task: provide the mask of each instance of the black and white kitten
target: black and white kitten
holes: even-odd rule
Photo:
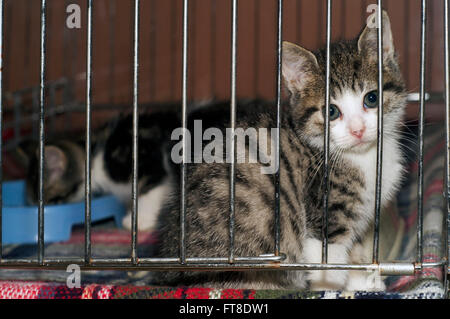
[[[139,152],[138,180],[139,192],[138,200],[139,214],[139,230],[153,229],[156,222],[156,217],[170,188],[170,175],[173,171],[166,165],[171,165],[165,157],[166,152],[165,148],[169,147],[170,136],[173,129],[179,126],[180,121],[176,112],[172,111],[160,111],[150,114],[140,114],[138,134]],[[131,199],[132,153],[132,114],[117,117],[92,135],[91,186],[93,194],[113,194],[125,203],[129,203]],[[85,164],[85,138],[75,139],[63,139],[51,141],[45,144],[44,183],[44,200],[45,204],[68,202],[84,201]],[[38,199],[38,156],[36,146],[31,154],[26,182],[27,186],[27,198],[29,203],[36,203]],[[123,221],[123,227],[131,229],[131,214],[127,213]]]

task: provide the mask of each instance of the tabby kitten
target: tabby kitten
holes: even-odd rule
[[[331,45],[330,136],[330,190],[329,194],[328,263],[348,263],[361,259],[357,248],[373,218],[376,170],[377,118],[378,107],[377,76],[377,29],[366,27],[355,40],[335,42]],[[323,151],[325,77],[326,51],[322,49],[314,53],[291,43],[283,42],[282,72],[289,99],[283,107],[282,126],[280,131],[281,231],[281,251],[286,254],[286,263],[321,263]],[[229,164],[187,164],[186,257],[227,257],[229,250]],[[261,174],[260,169],[263,164],[236,164],[235,229],[234,256],[256,256],[274,251],[274,201],[275,183],[274,176]],[[360,278],[353,279],[346,270],[308,271],[180,272],[162,272],[155,275],[155,282],[160,284],[217,286],[268,289],[279,288],[352,289],[370,290],[365,281]],[[399,131],[406,102],[405,86],[400,72],[394,47],[390,23],[387,13],[383,11],[383,90],[384,122],[382,191],[381,196],[383,207],[394,196],[402,175],[402,157],[399,146]],[[179,243],[180,189],[176,188],[160,213],[159,228],[161,235],[158,257],[179,257]],[[276,127],[273,107],[261,112],[245,111],[246,106],[238,106],[237,127],[271,128]],[[223,129],[230,126],[226,116],[217,117],[213,126]],[[190,119],[205,119],[206,114],[193,114]]]
[[[173,129],[179,125],[180,121],[177,113],[173,111],[160,111],[150,114],[144,113],[139,115],[139,126],[138,133],[139,151],[138,184],[139,230],[151,229],[155,227],[156,219],[165,196],[171,187],[170,180],[171,168],[166,164],[170,161],[165,160],[166,148],[169,148],[170,135]],[[107,194],[113,194],[127,204],[131,201],[132,151],[132,114],[124,116],[118,116],[92,135],[91,188],[94,195]],[[85,138],[78,139],[68,138],[51,141],[45,144],[44,183],[44,203],[48,204],[84,201],[85,179]],[[38,202],[38,160],[37,145],[26,147],[32,150],[26,180],[27,198],[29,203],[34,204]],[[129,212],[123,220],[123,227],[131,229],[131,213]]]

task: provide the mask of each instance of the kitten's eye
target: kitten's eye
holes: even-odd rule
[[[330,121],[336,120],[336,119],[340,117],[341,114],[338,107],[336,105],[332,104],[330,104],[329,109],[329,117]],[[326,111],[326,108],[323,108],[323,114],[325,120]]]
[[[368,93],[367,93],[364,98],[364,107],[369,108],[374,108],[378,107],[378,92],[376,91],[372,91]]]

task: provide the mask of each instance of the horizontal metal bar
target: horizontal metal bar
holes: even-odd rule
[[[86,107],[85,103],[75,102],[69,102],[71,103],[56,105],[58,106],[45,112],[45,118],[52,116],[66,113],[71,112],[76,112],[83,113],[86,111]],[[131,106],[127,104],[93,104],[92,107],[95,110],[122,110],[127,108],[131,108]],[[429,92],[425,94],[425,101],[433,103],[444,102],[444,94],[441,92]],[[30,115],[25,115],[16,123],[25,123],[31,121],[35,121],[39,120],[39,114],[34,114]],[[408,102],[413,103],[419,102],[419,92],[414,92],[408,94],[407,98]],[[139,107],[141,110],[154,107],[154,104],[140,104]],[[9,122],[3,124],[5,129],[13,127],[15,123]],[[5,99],[8,99],[7,93],[5,93]]]
[[[444,102],[444,92],[425,92],[424,96],[424,100],[427,102],[442,103]],[[420,92],[414,92],[407,94],[407,102],[414,103],[412,102],[416,103],[420,102]]]
[[[255,257],[236,257],[233,264],[228,263],[228,258],[186,258],[186,264],[181,264],[180,258],[140,258],[135,265],[130,258],[108,259],[99,259],[93,258],[90,264],[85,264],[84,259],[80,258],[76,259],[48,259],[44,260],[42,265],[36,260],[2,260],[0,263],[0,268],[41,269],[65,270],[68,265],[75,264],[79,265],[82,270],[140,270],[163,271],[206,271],[210,270],[214,271],[255,270],[283,270],[287,271],[306,270],[354,270],[379,271],[381,275],[385,276],[392,275],[414,275],[416,271],[425,268],[434,268],[446,265],[446,261],[419,264],[413,263],[391,263],[369,264],[330,264],[308,263],[281,263],[275,260],[277,256],[266,256]],[[266,262],[260,262],[264,257]]]
[[[414,275],[416,268],[416,264],[412,264],[404,263],[401,264],[397,263],[380,263],[378,269],[381,275],[385,276],[390,275]]]
[[[39,88],[35,86],[27,87],[13,91],[4,92],[4,96],[6,100],[12,99],[17,95],[27,94]],[[68,79],[63,78],[52,81],[45,82],[45,87],[48,88],[52,87],[55,89],[60,89],[65,87],[68,83]],[[425,92],[425,101],[444,101],[445,92]],[[420,102],[420,92],[412,92],[407,94],[407,102]]]

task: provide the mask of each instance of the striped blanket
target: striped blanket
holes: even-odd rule
[[[137,298],[225,298],[238,299],[279,298],[337,299],[344,298],[444,298],[443,273],[441,268],[429,268],[414,276],[390,276],[384,279],[387,287],[387,292],[303,291],[218,289],[187,287],[153,287],[145,272],[107,271],[87,271],[81,273],[81,288],[70,288],[65,284],[69,274],[64,271],[36,270],[0,270],[0,298],[106,298],[110,299]],[[391,209],[382,215],[380,240],[382,261],[414,261],[416,255],[417,239],[416,227],[417,215],[417,173],[418,167],[416,155],[417,146],[410,140],[416,136],[414,126],[405,136],[405,149],[408,159],[408,174],[398,195],[396,209]],[[427,125],[425,130],[424,175],[424,226],[423,247],[425,261],[434,262],[440,261],[443,253],[443,233],[444,207],[443,202],[444,128],[440,125]],[[112,221],[93,226],[92,235],[92,255],[96,258],[126,257],[130,255],[130,237],[129,232],[115,228]],[[84,253],[84,235],[82,227],[74,230],[71,239],[66,242],[48,244],[45,248],[46,257],[81,257]],[[36,256],[36,245],[10,245],[3,248],[3,258],[32,258]],[[147,232],[140,232],[138,256],[151,256],[153,247],[157,239],[155,234]]]

